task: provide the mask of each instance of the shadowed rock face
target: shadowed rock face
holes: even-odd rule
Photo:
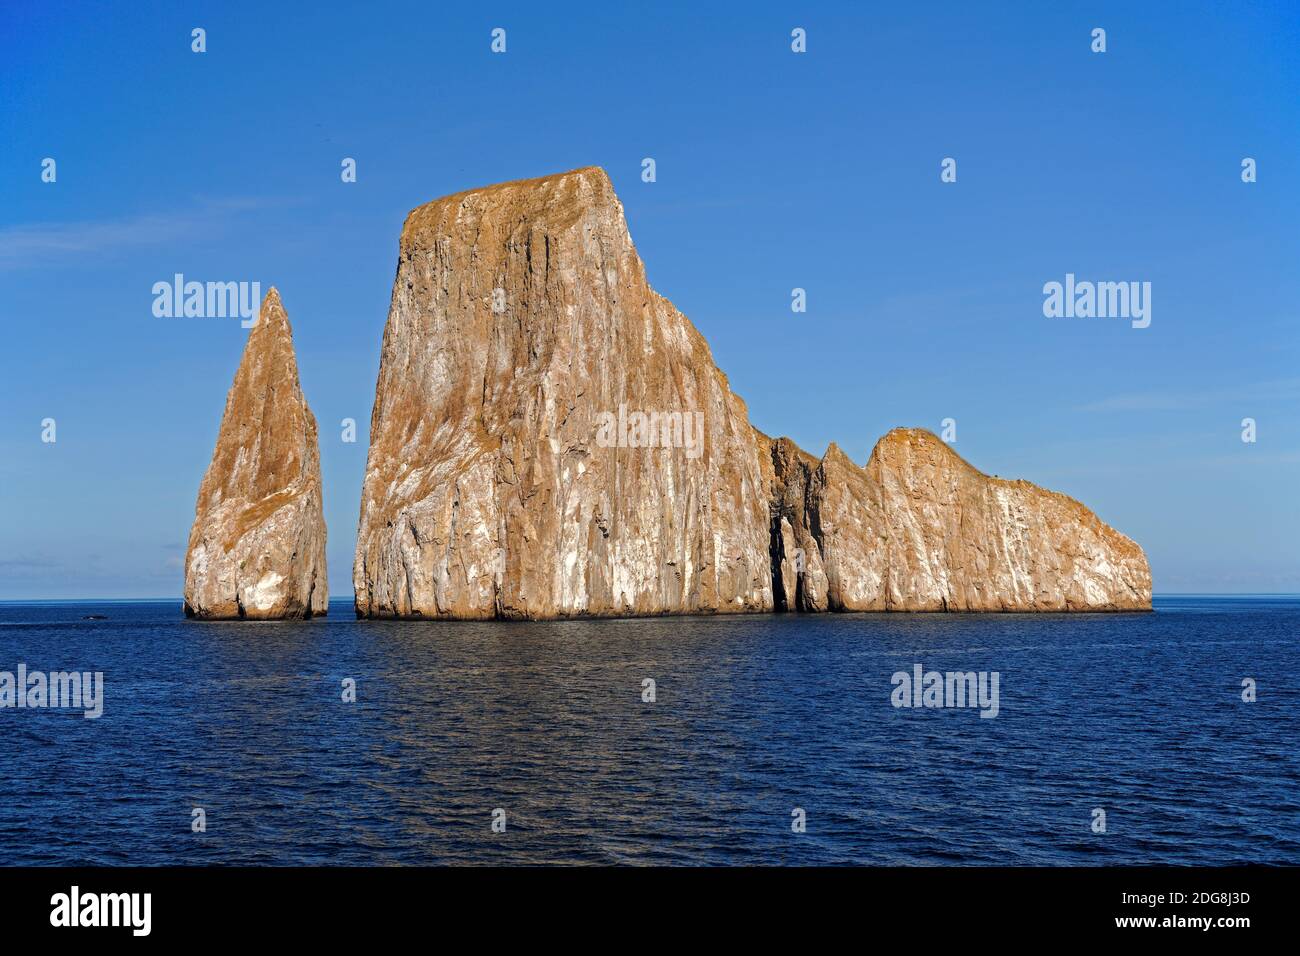
[[[187,616],[211,619],[272,619],[309,617],[326,614],[328,598],[325,551],[326,531],[323,518],[316,422],[301,392],[290,326],[277,291],[272,287],[262,303],[258,323],[251,329],[241,362],[228,395],[213,458],[201,484],[185,562],[185,611]]]
[[[1141,550],[1072,500],[1023,483],[984,477],[926,431],[898,430],[883,438],[863,469],[832,445],[822,460],[754,430],[703,339],[684,316],[648,286],[617,198],[603,170],[589,169],[473,190],[423,205],[407,218],[381,357],[353,576],[358,616],[514,618],[797,610],[1016,610],[1149,608],[1151,579]]]

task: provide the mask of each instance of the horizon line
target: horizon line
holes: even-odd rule
[[[137,603],[169,603],[174,601],[183,604],[184,597],[149,597],[127,598],[94,597],[90,598],[12,598],[0,599],[0,605],[41,604]],[[1300,598],[1300,591],[1284,592],[1250,591],[1230,592],[1192,591],[1153,591],[1152,598],[1201,597],[1293,597]],[[328,595],[327,601],[332,602],[355,601],[355,596]]]

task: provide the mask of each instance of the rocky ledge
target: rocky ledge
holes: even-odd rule
[[[353,575],[359,617],[541,618],[764,611],[905,610],[1037,611],[1149,609],[1151,575],[1141,549],[1073,499],[1021,482],[982,475],[929,432],[899,428],[881,439],[865,466],[857,466],[833,444],[821,460],[757,431],[693,324],[649,286],[609,179],[600,168],[465,191],[419,207],[406,220],[381,356]]]

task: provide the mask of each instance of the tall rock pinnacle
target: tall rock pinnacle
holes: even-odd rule
[[[833,445],[822,460],[756,431],[698,331],[668,301],[650,289],[614,190],[602,169],[590,169],[471,190],[421,206],[407,217],[381,356],[353,572],[357,615],[381,617],[522,618],[791,610],[1118,610],[1150,607],[1150,574],[1140,548],[1072,500],[1027,484],[984,477],[928,432],[899,429],[882,439],[865,468],[857,466]]]
[[[328,601],[324,526],[316,422],[301,391],[290,325],[276,288],[270,290],[262,303],[258,320],[252,329],[227,399],[213,458],[201,484],[185,562],[185,615],[210,619],[272,619],[309,617],[326,614]]]

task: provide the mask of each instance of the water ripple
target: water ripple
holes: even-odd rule
[[[541,864],[1211,864],[1300,862],[1300,769],[1295,751],[1300,600],[1176,598],[1147,615],[856,615],[729,617],[523,624],[354,621],[347,603],[335,603],[328,619],[278,625],[186,622],[173,603],[0,605],[0,669],[104,671],[104,717],[86,721],[79,712],[0,709],[0,851],[10,864]],[[974,710],[910,710],[891,707],[891,675],[916,663],[933,670],[999,671],[1000,715],[987,721]],[[1258,681],[1258,701],[1240,700],[1244,677]],[[357,681],[357,702],[340,699],[344,677]],[[1093,808],[1106,811],[1106,833],[1092,833]],[[642,679],[655,679],[657,701],[642,702]],[[190,829],[195,806],[206,812],[206,833]],[[806,813],[806,833],[791,831],[794,809]],[[506,832],[491,830],[496,808],[506,811]]]

